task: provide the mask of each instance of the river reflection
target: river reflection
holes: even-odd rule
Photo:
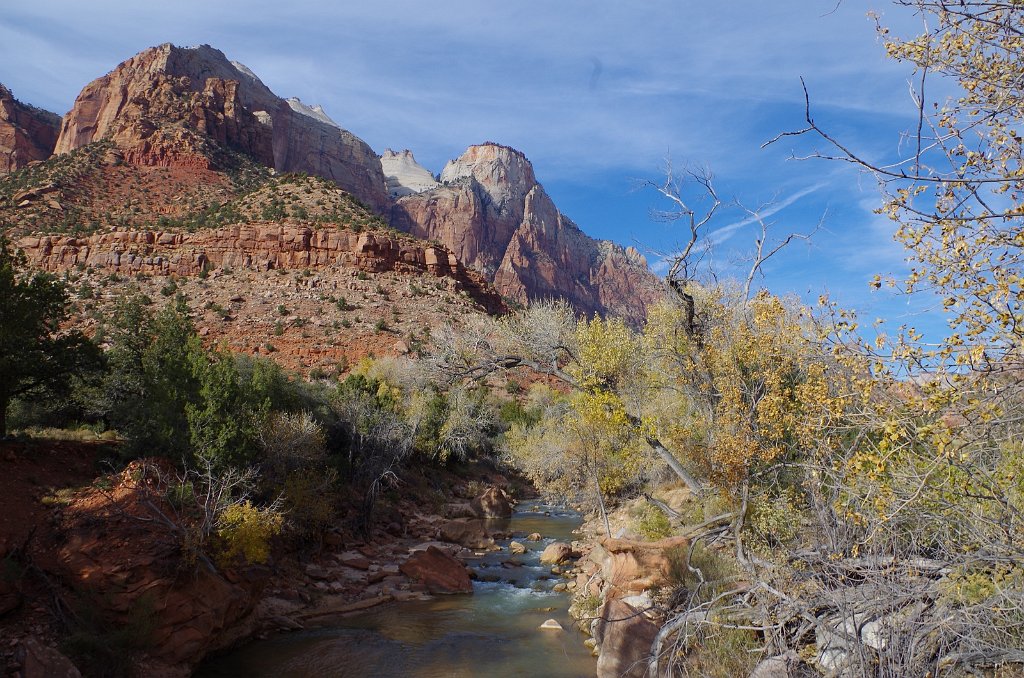
[[[539,554],[551,541],[571,541],[571,531],[581,523],[579,515],[568,510],[523,504],[510,520],[493,528],[512,532],[514,538],[527,546],[527,554],[511,556],[507,549],[510,539],[498,542],[504,549],[467,563],[478,573],[473,595],[442,596],[429,600],[389,604],[338,620],[332,626],[289,634],[254,643],[207,663],[195,674],[202,678],[221,678],[238,676],[271,677],[369,676],[413,678],[461,678],[517,676],[544,678],[589,678],[595,674],[595,662],[567,613],[568,595],[550,590],[561,578],[549,576],[549,568],[539,565]],[[558,619],[565,631],[550,631],[537,629],[546,619]],[[545,537],[541,542],[526,542],[524,536],[537,531]]]

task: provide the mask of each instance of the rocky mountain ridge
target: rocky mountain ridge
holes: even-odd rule
[[[56,144],[60,126],[60,117],[54,114],[18,101],[7,87],[0,83],[0,175],[22,168],[35,161],[46,160],[53,152]]]
[[[195,164],[208,167],[202,143],[209,140],[247,154],[267,166],[283,172],[305,172],[330,179],[379,212],[387,206],[383,175],[376,155],[365,142],[301,104],[278,97],[247,69],[240,69],[221,52],[207,45],[185,49],[168,44],[144,50],[85,87],[66,116],[54,152],[65,153],[107,137],[124,149],[126,161],[144,165],[170,166]]]
[[[501,313],[505,308],[501,299],[476,272],[465,269],[452,253],[442,247],[406,240],[380,233],[361,233],[334,227],[316,229],[285,224],[265,223],[239,225],[191,234],[153,231],[118,231],[79,238],[68,236],[31,236],[20,239],[17,244],[34,266],[52,272],[88,267],[125,275],[194,276],[212,268],[264,271],[277,270],[316,270],[332,267],[343,267],[370,273],[390,271],[424,274],[449,279],[453,289],[464,292],[490,313]]]
[[[394,228],[447,246],[466,267],[480,272],[509,300],[519,305],[546,298],[565,298],[584,314],[617,314],[636,324],[644,320],[648,307],[662,295],[661,285],[637,250],[590,238],[559,210],[537,180],[533,166],[521,151],[490,142],[472,146],[445,166],[438,179],[415,161],[411,151],[387,151],[379,158],[366,143],[339,127],[321,107],[276,96],[252,71],[209,46],[183,48],[167,44],[144,50],[86,86],[64,118],[54,149],[57,158],[91,148],[97,141],[112,145],[101,162],[89,167],[89,187],[77,187],[73,178],[34,187],[22,180],[8,192],[10,202],[0,215],[21,234],[152,228],[155,221],[202,222],[195,217],[249,191],[237,179],[240,156],[280,172],[312,174],[329,180],[387,219]],[[153,168],[171,173],[174,190],[161,190],[162,175],[153,175]]]
[[[396,152],[391,149],[386,149],[380,158],[386,180],[389,196],[393,199],[431,189],[440,185],[431,173],[416,161],[411,150],[406,149]]]
[[[584,313],[614,314],[641,323],[648,308],[662,296],[660,281],[648,270],[646,260],[633,248],[624,248],[608,241],[598,241],[584,234],[575,223],[561,214],[535,176],[532,164],[520,151],[499,144],[487,143],[470,147],[462,156],[449,162],[439,176],[441,185],[397,198],[391,214],[391,224],[421,238],[438,241],[448,246],[463,263],[488,275],[503,296],[524,304],[533,299],[563,297]]]

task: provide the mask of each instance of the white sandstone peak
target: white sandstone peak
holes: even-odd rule
[[[293,111],[337,128],[341,129],[339,125],[328,116],[320,105],[308,106],[301,101],[298,97],[291,97],[286,100]]]
[[[253,80],[257,82],[261,82],[257,75],[249,68],[245,65],[240,62],[236,61],[231,61],[231,64],[239,71]]]
[[[395,198],[422,192],[437,187],[438,183],[427,169],[417,163],[411,151],[407,149],[396,152],[389,148],[385,150],[381,158],[381,163],[389,194]]]

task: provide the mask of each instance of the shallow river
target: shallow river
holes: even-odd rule
[[[205,664],[195,675],[202,678],[253,677],[350,677],[454,678],[515,676],[545,678],[590,678],[595,675],[595,662],[567,613],[569,595],[551,590],[562,578],[549,575],[549,567],[539,565],[540,552],[552,541],[572,541],[572,532],[582,521],[574,511],[527,503],[521,505],[510,521],[492,521],[494,530],[509,532],[529,549],[526,554],[511,557],[507,549],[510,540],[499,540],[502,550],[467,562],[477,573],[473,595],[440,596],[429,600],[392,603],[338,620],[331,626],[288,634],[255,642]],[[545,619],[557,619],[565,631],[539,630]],[[541,542],[527,542],[525,536],[536,531],[545,537]],[[509,559],[519,563],[509,568]]]

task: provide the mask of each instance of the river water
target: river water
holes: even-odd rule
[[[550,567],[539,565],[540,552],[553,541],[570,541],[582,518],[576,513],[562,508],[526,503],[519,506],[510,521],[493,521],[491,529],[508,532],[528,549],[526,554],[511,556],[508,550],[509,539],[497,541],[504,549],[466,562],[477,574],[472,595],[439,596],[428,600],[391,603],[337,620],[331,626],[296,632],[253,643],[206,663],[195,675],[202,678],[253,677],[333,677],[470,678],[483,677],[592,678],[597,666],[568,614],[569,595],[551,590],[562,578],[550,574]],[[538,628],[546,619],[556,619],[564,631],[543,630]],[[539,542],[527,542],[524,537],[536,531],[545,537]]]

